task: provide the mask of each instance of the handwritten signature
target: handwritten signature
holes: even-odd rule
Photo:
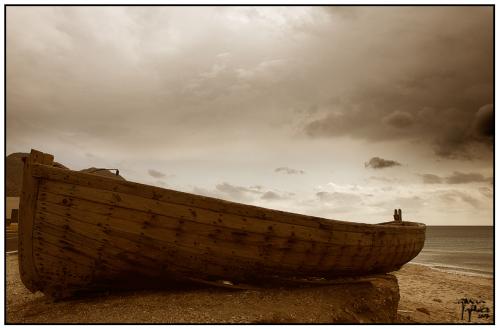
[[[478,319],[490,319],[490,308],[486,304],[485,300],[480,300],[469,298],[463,298],[455,302],[461,305],[461,320],[464,320],[464,313],[467,312],[468,316],[468,322],[471,322],[471,317],[473,313],[476,313]]]

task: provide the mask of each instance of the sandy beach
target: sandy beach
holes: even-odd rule
[[[24,286],[19,277],[17,255],[7,255],[7,309],[6,322],[11,323],[123,323],[247,323],[249,314],[264,323],[276,323],[317,322],[330,323],[318,316],[312,317],[315,313],[321,315],[328,306],[316,297],[304,292],[299,301],[289,301],[294,307],[295,315],[290,316],[286,306],[275,306],[272,300],[279,296],[280,301],[287,301],[287,296],[278,292],[272,292],[273,298],[266,297],[261,293],[253,291],[222,292],[214,289],[204,289],[170,292],[161,292],[147,291],[104,294],[94,297],[66,301],[54,302],[39,292],[32,295]],[[398,310],[398,323],[468,323],[460,320],[460,306],[455,302],[464,297],[485,300],[488,306],[493,307],[493,279],[480,277],[450,274],[422,266],[408,264],[395,274],[398,280],[400,289],[400,300]],[[210,304],[214,296],[221,300],[219,306],[202,315],[197,311],[197,307]],[[268,305],[276,308],[272,318],[258,317]],[[479,319],[473,314],[472,323],[493,323],[493,309],[488,320]],[[255,309],[245,317],[237,312],[244,310],[246,304]]]
[[[412,264],[407,264],[400,270],[394,273],[398,279],[400,291],[400,300],[398,310],[399,319],[401,323],[468,323],[466,317],[464,321],[461,320],[461,305],[455,303],[462,298],[468,298],[485,301],[485,305],[491,308],[490,319],[478,319],[476,313],[472,314],[471,323],[493,323],[493,278],[474,276],[469,276],[449,273],[433,269],[429,267]]]

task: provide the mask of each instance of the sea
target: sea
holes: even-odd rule
[[[413,259],[411,263],[419,264],[443,271],[462,274],[489,277],[493,277],[494,269],[493,265],[494,261],[493,253],[494,249],[493,234],[494,236],[494,227],[490,226],[427,226],[426,231],[426,239],[424,247],[418,256]]]

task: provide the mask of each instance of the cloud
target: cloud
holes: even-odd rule
[[[287,167],[280,167],[275,169],[275,172],[279,172],[287,174],[303,174],[306,173],[302,170],[299,170]]]
[[[493,196],[493,189],[490,187],[479,187],[478,190],[482,195],[488,198],[492,198]]]
[[[153,169],[149,169],[148,172],[149,175],[155,178],[162,178],[166,176],[165,174],[159,171]]]
[[[167,186],[167,183],[166,182],[161,180],[157,180],[154,185],[165,187]]]
[[[493,28],[492,11],[478,8],[471,13],[474,18],[455,30],[448,25],[456,19],[466,19],[466,11],[452,9],[439,14],[432,10],[426,11],[429,16],[421,12],[414,17],[410,9],[398,9],[379,12],[378,20],[372,17],[369,9],[359,8],[355,22],[351,20],[338,22],[340,30],[343,24],[359,24],[370,17],[372,22],[384,20],[383,26],[376,37],[369,29],[357,32],[342,30],[346,38],[356,38],[357,44],[351,46],[359,49],[349,51],[350,59],[344,58],[345,71],[337,67],[338,72],[357,72],[357,77],[362,78],[354,85],[349,85],[349,76],[341,74],[344,85],[336,87],[339,92],[332,92],[330,99],[309,105],[321,110],[304,118],[302,129],[309,138],[324,138],[347,137],[370,142],[400,141],[417,142],[433,151],[438,157],[461,159],[480,159],[492,156],[492,139],[480,138],[476,134],[492,137],[493,67]],[[410,31],[392,20],[397,14],[415,23]],[[362,60],[374,52],[381,55],[372,61]],[[356,57],[359,64],[356,68],[349,66]],[[369,48],[363,46],[368,39],[374,42]],[[419,52],[419,57],[410,56],[411,50]],[[465,43],[472,47],[469,51],[464,51]],[[402,59],[397,63],[393,62],[395,58]],[[396,35],[391,32],[406,31]]]
[[[225,182],[224,183],[216,185],[216,190],[221,193],[228,196],[232,199],[239,200],[247,200],[257,195],[261,195],[263,192],[259,189],[233,185]]]
[[[378,176],[371,176],[367,179],[372,181],[387,182],[396,182],[397,180],[393,178],[382,177]]]
[[[361,198],[358,194],[341,192],[329,192],[321,191],[316,193],[316,196],[320,201],[330,203],[346,204],[350,205],[358,203],[360,203],[362,199]]]
[[[481,204],[479,200],[473,197],[469,194],[461,191],[447,191],[438,196],[446,203],[449,204],[454,204],[461,201],[462,202],[466,203],[474,207],[475,208],[480,208]]]
[[[263,194],[262,193],[261,199],[266,200],[271,200],[269,201],[276,200],[285,200],[290,198],[293,194],[280,194],[272,191],[268,191]]]
[[[211,197],[223,199],[224,197],[223,195],[215,191],[196,186],[191,189],[191,193],[198,195]]]
[[[437,175],[431,174],[420,174],[424,183],[429,184],[440,184],[442,183],[453,184],[481,183],[486,182],[493,183],[493,177],[486,177],[479,173],[463,173],[458,171],[454,171],[451,175],[445,177],[441,177]]]
[[[445,178],[445,182],[451,184],[462,184],[466,183],[483,182],[491,182],[492,184],[492,178],[490,177],[485,177],[481,174],[477,173],[464,173],[456,171],[453,174]]]
[[[196,186],[192,188],[191,192],[195,194],[228,200],[239,202],[243,202],[248,203],[252,202],[258,197],[263,194],[262,188],[258,186],[247,187],[235,185],[226,182],[222,182],[224,183],[217,184],[214,189],[209,189]]]
[[[493,138],[494,134],[494,113],[492,104],[487,104],[479,109],[476,113],[473,124],[472,124],[474,132],[477,136],[482,137],[489,138]]]
[[[395,111],[382,119],[383,122],[387,125],[392,126],[396,128],[403,129],[412,125],[414,122],[413,116],[409,113],[407,112]]]
[[[420,174],[424,183],[429,184],[438,184],[443,182],[443,179],[439,176],[432,174]]]
[[[369,168],[370,167],[374,169],[379,169],[397,166],[401,166],[402,165],[398,162],[393,160],[388,160],[378,157],[373,157],[367,162],[365,162],[365,168]]]
[[[262,185],[242,186],[235,185],[225,182],[217,184],[214,190],[197,187],[192,188],[193,193],[206,196],[246,203],[259,204],[259,201],[271,202],[276,201],[284,201],[289,200],[295,196],[295,193],[285,192],[278,192],[280,191],[265,189]]]
[[[64,144],[67,150],[91,151],[99,154],[123,152],[152,153],[166,147],[170,150],[213,146],[226,141],[234,143],[249,137],[264,146],[270,138],[287,137],[298,132],[307,133],[301,137],[334,137],[345,136],[365,141],[417,141],[433,149],[442,157],[464,157],[472,152],[478,157],[490,154],[492,149],[478,150],[471,145],[491,146],[492,141],[470,133],[488,134],[487,115],[477,109],[493,104],[493,10],[487,7],[423,7],[416,11],[410,7],[375,8],[311,7],[200,7],[196,8],[172,7],[155,8],[127,7],[32,7],[11,9],[7,12],[6,129],[8,145],[19,145],[27,149],[36,141],[43,145]],[[311,113],[299,113],[296,109],[319,109]]]

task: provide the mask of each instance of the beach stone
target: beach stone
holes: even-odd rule
[[[100,294],[93,296],[54,302],[49,298],[40,293],[30,293],[21,283],[18,271],[17,256],[7,256],[7,323],[251,323],[258,324],[311,323],[392,323],[396,321],[398,303],[400,298],[397,278],[392,275],[371,276],[368,282],[331,285],[318,285],[303,287],[277,287],[255,290],[231,290],[215,287],[177,288],[168,290],[115,292]]]

